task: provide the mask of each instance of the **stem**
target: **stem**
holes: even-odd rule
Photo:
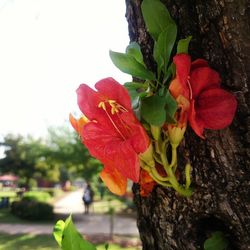
[[[153,82],[149,81],[148,82],[150,87],[154,90],[158,89],[157,88]]]
[[[160,175],[155,167],[153,167],[152,169],[151,167],[151,172],[154,177],[161,181],[169,181],[169,178],[168,177],[164,177]]]
[[[154,181],[161,185],[165,187],[172,187],[172,185],[166,180],[167,181],[160,180],[151,172],[149,172],[150,175]]]
[[[171,144],[172,150],[172,157],[170,166],[172,169],[174,166],[176,170],[177,162],[177,147],[172,145]]]
[[[188,189],[191,183],[190,173],[191,169],[191,166],[188,162],[185,167],[185,177],[186,181],[185,188]]]
[[[155,161],[162,165],[162,162],[160,157],[159,154],[155,154],[154,152],[153,156]]]
[[[168,180],[171,184],[174,189],[180,194],[184,196],[188,197],[192,195],[192,190],[183,188],[179,183],[176,178],[175,174],[173,172],[172,166],[167,164],[165,155],[162,152],[161,157],[163,164],[165,170],[169,178],[169,180]],[[176,161],[176,159],[173,160]],[[176,152],[176,149],[175,150]],[[172,162],[171,163],[172,165]]]

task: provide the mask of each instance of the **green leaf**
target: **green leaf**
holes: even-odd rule
[[[158,74],[159,75],[161,70],[163,71],[165,76],[167,69],[167,68],[173,47],[174,46],[177,34],[177,27],[175,23],[173,23],[168,25],[166,29],[159,35],[157,42],[155,42],[154,50],[153,55],[156,62],[157,62]]]
[[[189,44],[192,38],[192,36],[188,36],[187,38],[179,40],[177,47],[177,54],[184,53],[188,53],[188,50]]]
[[[166,112],[166,121],[169,123],[176,123],[176,121],[174,117],[174,116],[176,112],[178,107],[177,103],[170,93],[168,90],[165,96],[166,104],[165,108]]]
[[[154,95],[143,99],[141,102],[141,114],[144,119],[150,124],[154,125],[159,126],[163,125],[166,119],[166,112],[165,110],[166,100],[164,97],[156,95]]]
[[[148,85],[145,81],[145,83],[133,82],[126,82],[125,84],[124,82],[124,87],[128,89],[145,89],[145,91],[148,87]]]
[[[171,24],[175,23],[171,17],[165,5],[158,0],[143,0],[141,7],[144,20],[149,33],[155,41],[157,41],[159,36],[166,28],[169,24]]]
[[[170,82],[167,81],[173,77],[171,76],[175,76],[175,70],[176,72],[175,64],[172,62],[168,68],[166,73],[165,74],[163,81],[163,85],[164,83],[167,88],[168,88],[170,83]],[[168,83],[168,84],[165,83],[169,82]]]
[[[154,80],[156,78],[155,77],[154,73],[145,68],[145,66],[139,63],[135,58],[130,55],[122,53],[114,52],[115,51],[110,51],[110,57],[115,66],[121,70],[123,72],[139,78],[142,79]]]
[[[139,106],[140,98],[139,93],[135,90],[137,89],[128,89],[129,95],[130,95],[131,103],[133,109],[137,109]]]
[[[138,43],[134,42],[133,42],[129,44],[126,49],[126,54],[130,55],[135,58],[138,62],[145,66],[142,53],[141,50],[141,49]]]
[[[124,87],[128,90],[131,100],[132,107],[134,110],[138,108],[140,103],[140,99],[145,97],[148,94],[144,91],[142,91],[138,92],[137,89],[146,90],[148,88],[148,84],[144,83],[130,82],[126,82],[124,85]]]
[[[65,222],[63,220],[59,220],[59,222],[58,220],[54,227],[53,232],[54,237],[60,247],[61,245],[61,243],[64,229],[65,225]]]
[[[89,242],[84,239],[83,238],[77,230],[73,224],[71,216],[70,216],[66,219],[62,237],[61,246],[62,250],[96,250],[96,247]]]
[[[226,249],[228,245],[228,241],[222,231],[217,231],[211,234],[213,235],[205,241],[204,246],[204,250],[224,250]]]

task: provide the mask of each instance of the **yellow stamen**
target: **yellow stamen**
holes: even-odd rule
[[[115,123],[110,116],[106,110],[105,111],[105,112],[107,115],[109,119],[113,125],[114,127],[123,139],[126,140],[126,138],[124,136],[118,128]]]
[[[114,100],[109,100],[108,103],[110,104],[111,108],[111,114],[114,115],[114,114],[119,112],[118,105]]]
[[[192,89],[190,81],[190,76],[188,76],[187,84],[190,92],[190,100],[194,99],[193,98]]]
[[[108,117],[110,121],[116,130],[125,141],[126,139],[117,126],[108,112],[107,113],[105,102],[103,101],[98,104],[98,107],[103,109]],[[111,114],[114,115],[114,114],[119,112],[118,103],[117,105],[116,101],[112,100],[107,100],[109,101],[105,101],[108,102],[110,104],[111,108]]]
[[[106,110],[105,101],[104,103],[103,101],[99,103],[98,106],[98,107],[104,109],[102,110]]]
[[[111,114],[113,115],[117,113],[119,113],[119,111],[124,112],[128,112],[128,110],[126,108],[119,104],[114,100],[106,100],[108,101],[103,101],[98,104],[98,107],[104,109],[102,110],[106,110],[106,107],[105,102],[107,102],[111,107]]]

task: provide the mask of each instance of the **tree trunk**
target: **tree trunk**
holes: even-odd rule
[[[161,0],[168,8],[178,27],[178,38],[184,38],[189,35],[193,36],[189,51],[193,60],[199,57],[208,60],[211,67],[218,71],[222,78],[222,87],[235,95],[238,101],[238,107],[236,117],[229,128],[219,131],[205,131],[206,140],[199,139],[189,128],[185,136],[185,141],[178,152],[182,155],[188,155],[192,165],[192,182],[195,190],[191,198],[182,198],[171,189],[163,188],[159,186],[146,198],[140,197],[138,185],[134,185],[135,202],[138,210],[138,226],[144,250],[191,249],[203,249],[204,242],[213,231],[223,231],[230,243],[229,249],[250,249],[250,232],[249,181],[250,151],[249,147],[250,141],[249,93],[250,67],[250,1],[243,0]],[[131,41],[137,41],[141,46],[144,56],[145,63],[151,68],[155,68],[152,57],[152,40],[146,31],[140,8],[141,0],[126,0],[127,9],[126,14],[129,26],[129,33]],[[178,168],[182,168],[180,160]]]

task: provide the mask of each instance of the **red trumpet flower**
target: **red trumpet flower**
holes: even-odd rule
[[[221,79],[218,73],[209,67],[207,61],[200,59],[198,59],[191,63],[191,59],[189,55],[185,54],[177,54],[173,60],[176,66],[176,78],[170,83],[170,93],[176,98],[181,95],[188,99],[190,102],[190,108],[188,114],[188,119],[191,126],[197,135],[204,138],[203,134],[204,128],[216,130],[225,128],[227,126],[231,123],[235,113],[237,105],[237,102],[234,96],[228,92],[220,88]]]
[[[121,195],[126,192],[127,178],[135,182],[139,182],[140,166],[139,154],[145,152],[150,143],[148,135],[133,113],[130,98],[127,90],[112,78],[107,78],[99,81],[95,85],[96,91],[92,89],[86,84],[81,84],[77,91],[78,106],[89,121],[85,123],[79,122],[71,118],[71,123],[80,135],[86,147],[88,148],[91,155],[99,160],[105,165],[100,176],[105,183],[112,192]]]

